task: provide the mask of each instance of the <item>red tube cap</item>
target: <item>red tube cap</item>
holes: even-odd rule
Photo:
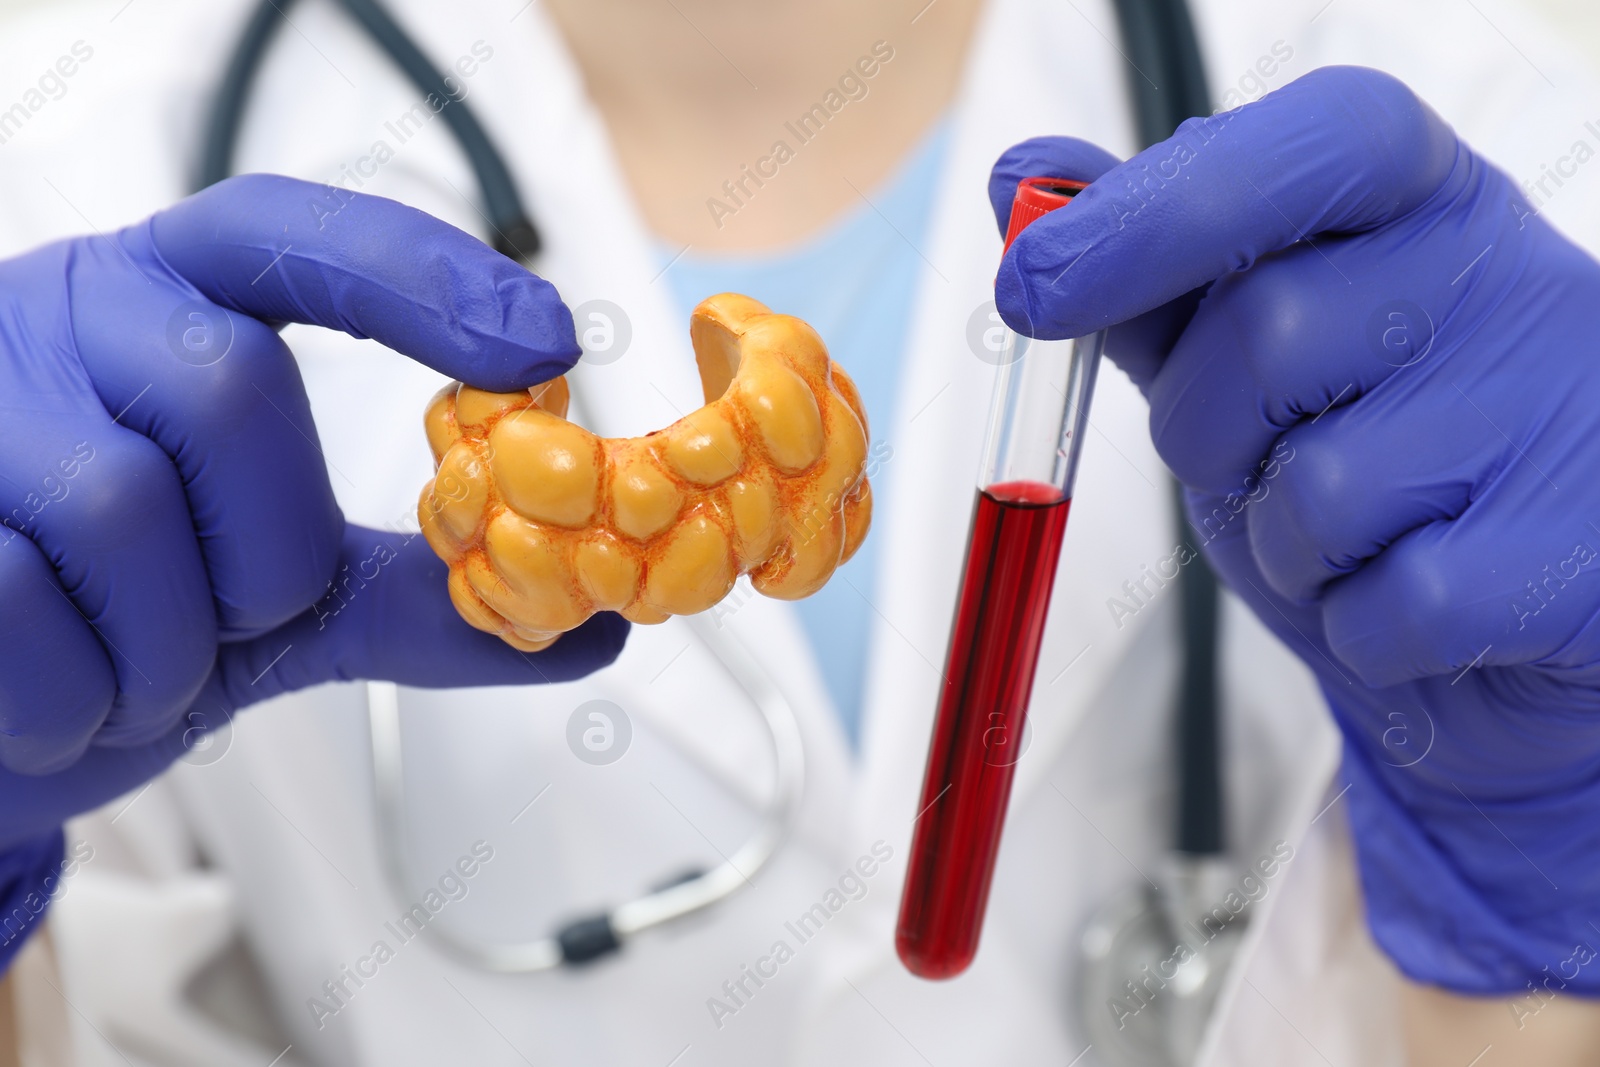
[[[1004,242],[1004,249],[1008,250],[1011,243],[1028,225],[1052,211],[1066,205],[1079,192],[1088,187],[1088,182],[1047,177],[1029,177],[1019,182],[1011,211],[1009,223]]]

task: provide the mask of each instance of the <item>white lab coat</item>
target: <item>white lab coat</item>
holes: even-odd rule
[[[873,430],[892,447],[873,535],[883,540],[860,761],[853,762],[800,626],[789,606],[753,596],[722,620],[788,694],[806,742],[807,790],[793,839],[755,883],[713,912],[630,945],[623,956],[583,972],[500,977],[459,964],[424,937],[401,946],[386,928],[480,840],[495,853],[435,921],[482,941],[533,938],[561,919],[623,900],[691,863],[716,863],[753,828],[771,778],[764,731],[748,703],[685,626],[637,627],[619,664],[583,682],[543,688],[404,693],[410,897],[390,893],[376,852],[363,685],[330,686],[260,705],[241,717],[222,759],[177,768],[148,791],[73,825],[97,852],[69,884],[53,918],[80,1063],[283,1064],[1091,1064],[1073,1000],[1075,940],[1095,907],[1155,868],[1170,838],[1169,717],[1176,662],[1171,590],[1119,626],[1105,603],[1175,544],[1163,467],[1149,444],[1143,400],[1119,372],[1103,372],[1035,690],[1032,745],[1020,767],[981,951],[969,974],[940,985],[909,978],[893,956],[892,929],[955,589],[992,369],[967,348],[967,317],[988,298],[1000,244],[982,191],[989,164],[1007,144],[1041,132],[1074,133],[1127,155],[1135,144],[1109,0],[991,0],[967,59],[908,340],[912,352],[895,416]],[[1207,1063],[1220,1065],[1397,1064],[1392,973],[1366,940],[1333,776],[1339,744],[1307,672],[1231,599],[1223,622],[1229,831],[1234,859],[1247,864],[1286,840],[1297,850],[1261,904],[1209,1035]],[[635,340],[622,360],[573,373],[593,430],[622,436],[660,427],[702,402],[684,330],[599,118],[562,43],[538,7],[505,0],[391,1],[441,67],[485,40],[495,52],[468,81],[470,98],[536,211],[548,248],[537,267],[573,305],[604,297],[627,311]],[[233,41],[244,5],[168,0],[57,2],[0,33],[0,69],[21,88],[79,38],[96,54],[0,153],[0,252],[132,221],[182,195],[203,107]],[[1337,1],[1202,0],[1196,12],[1215,96],[1253,96],[1327,62],[1362,62],[1396,72],[1513,174],[1532,178],[1583,137],[1585,76],[1545,31],[1501,3]],[[330,4],[295,7],[257,88],[239,166],[331,180],[384,139],[397,151],[364,185],[482,233],[471,173],[439,121],[400,147],[385,129],[417,96]],[[353,522],[404,524],[429,467],[419,416],[440,377],[369,342],[291,327],[339,499]],[[570,711],[594,696],[615,701],[634,723],[633,748],[610,767],[576,761],[564,741]],[[802,944],[786,928],[879,841],[893,856],[816,937]],[[395,955],[321,1023],[307,1002],[383,939]],[[1600,243],[1600,198],[1581,172],[1546,208],[1581,239]],[[782,939],[795,955],[740,1004],[723,989]],[[1256,65],[1277,46],[1293,56],[1264,78]],[[917,47],[909,20],[895,48]]]

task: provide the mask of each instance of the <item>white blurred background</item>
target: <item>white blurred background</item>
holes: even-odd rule
[[[1570,45],[1583,51],[1596,68],[1600,70],[1600,4],[1593,0],[1515,0],[1525,8],[1540,13],[1547,22],[1557,28]],[[52,0],[0,0],[0,13],[47,5]],[[1471,10],[1467,0],[1462,0],[1463,18],[1477,17]]]
[[[1600,70],[1600,4],[1593,0],[1517,0],[1521,5],[1542,15],[1546,21],[1557,28],[1570,45],[1583,51],[1596,68]],[[52,0],[0,0],[0,13],[35,7],[42,7]],[[1477,17],[1471,10],[1467,0],[1462,0],[1462,18]]]

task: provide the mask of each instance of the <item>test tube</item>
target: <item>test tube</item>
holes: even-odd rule
[[[910,972],[927,979],[948,979],[965,971],[977,951],[1073,489],[1073,483],[1105,332],[1055,342],[1034,340],[1005,329],[972,522],[896,932],[897,953]],[[1005,246],[1029,223],[1067,204],[1086,183],[1049,178],[1027,178],[1017,186]]]

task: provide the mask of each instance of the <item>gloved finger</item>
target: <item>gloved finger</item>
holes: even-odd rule
[[[1550,558],[1550,538],[1539,534],[1572,521],[1562,510],[1549,507],[1554,492],[1543,475],[1527,461],[1514,461],[1486,486],[1458,518],[1422,525],[1397,539],[1355,572],[1329,585],[1321,606],[1329,648],[1370,687],[1384,687],[1419,678],[1457,674],[1469,667],[1538,663],[1571,668],[1559,659],[1580,632],[1595,625],[1591,598],[1571,591],[1560,595],[1567,582],[1556,574],[1554,586],[1533,586],[1563,564],[1559,556]]]
[[[1077,337],[1150,311],[1230,272],[1246,269],[1262,256],[1322,233],[1367,231],[1412,212],[1447,184],[1463,151],[1452,130],[1399,81],[1386,74],[1354,67],[1321,68],[1236,111],[1188,121],[1170,138],[1107,173],[1075,198],[1070,210],[1055,211],[1029,227],[1013,244],[997,279],[997,303],[1004,320],[1028,335],[1047,338]]]
[[[103,241],[78,246],[66,270],[71,293],[72,329],[79,356],[104,407],[123,425],[150,438],[164,451],[179,474],[209,580],[221,639],[232,640],[264,632],[295,616],[320,595],[336,565],[342,522],[305,389],[290,350],[268,325],[195,296],[187,287],[153,271],[142,274],[130,268],[121,251]]]
[[[1504,466],[1511,448],[1499,433],[1485,433],[1485,413],[1461,394],[1457,368],[1488,346],[1463,303],[1502,288],[1521,267],[1514,216],[1475,212],[1484,186],[1504,182],[1483,167],[1461,196],[1436,198],[1409,226],[1320,241],[1271,254],[1250,270],[1215,282],[1150,388],[1152,437],[1166,462],[1184,483],[1213,492],[1244,493],[1261,501],[1251,511],[1250,527],[1263,574],[1278,592],[1303,602],[1411,529],[1462,513],[1479,480]],[[1422,225],[1430,240],[1428,261],[1397,276],[1391,265],[1404,257]],[[1273,445],[1286,446],[1295,459],[1276,483],[1260,477],[1259,467]],[[1490,389],[1481,399],[1495,425],[1520,425],[1519,413],[1494,409],[1501,391]],[[1327,284],[1330,267],[1346,280]],[[1512,254],[1484,256],[1486,245]]]
[[[25,774],[46,774],[64,767],[80,756],[110,709],[117,691],[113,667],[95,634],[61,588],[51,564],[28,537],[6,526],[0,526],[0,769]]]
[[[1185,487],[1183,493],[1190,543],[1198,547],[1213,570],[1292,651],[1321,675],[1336,674],[1341,666],[1327,653],[1321,605],[1297,605],[1278,595],[1262,577],[1250,544],[1247,515],[1254,502],[1247,496],[1237,494],[1221,495],[1201,492]],[[1343,681],[1348,684],[1350,673],[1346,668]],[[1273,472],[1269,465],[1262,477]]]
[[[1246,478],[1244,492],[1251,501],[1247,519],[1251,547],[1263,576],[1274,591],[1296,603],[1313,603],[1329,583],[1354,571],[1410,530],[1459,516],[1467,505],[1475,483],[1469,472],[1481,469],[1493,448],[1486,437],[1454,438],[1415,434],[1416,421],[1436,414],[1427,400],[1413,401],[1400,419],[1390,404],[1338,408],[1285,434],[1275,451],[1276,465]]]
[[[570,314],[551,285],[468,234],[422,212],[390,200],[273,175],[247,175],[226,180],[188,198],[121,235],[131,247],[147,240],[161,260],[211,302],[258,319],[313,324],[376,340],[447,375],[491,391],[514,391],[565,373],[581,355]]]
[[[1465,337],[1470,337],[1474,319],[1455,314],[1463,302],[1499,287],[1520,268],[1516,253],[1484,257],[1485,244],[1510,251],[1518,245],[1514,215],[1486,217],[1474,208],[1481,186],[1504,179],[1480,172],[1480,184],[1466,187],[1475,194],[1434,200],[1425,214],[1430,254],[1425,265],[1397,274],[1392,264],[1403,261],[1418,238],[1412,226],[1343,237],[1327,237],[1268,255],[1250,270],[1220,279],[1212,286],[1150,388],[1152,438],[1180,481],[1215,492],[1231,491],[1287,428],[1338,407],[1440,389],[1456,399],[1456,392],[1437,378]]]
[[[181,720],[157,738],[137,746],[116,748],[93,746],[66,768],[44,775],[23,774],[0,768],[0,852],[59,827],[65,820],[98,807],[133,790],[161,773],[186,752],[184,739],[189,726]]]
[[[1098,146],[1076,138],[1060,136],[1035,137],[1011,147],[999,157],[991,171],[988,193],[1000,232],[1006,233],[1018,183],[1025,178],[1044,176],[1093,182],[1118,165],[1117,158]],[[1105,352],[1145,392],[1173,344],[1192,315],[1199,298],[1199,291],[1176,299],[1130,321],[1113,326],[1108,335]]]
[[[1230,459],[1252,452],[1286,423],[1335,392],[1300,370],[1310,365],[1337,366],[1351,375],[1330,406],[1277,437],[1277,449],[1289,451],[1281,472],[1250,512],[1251,543],[1263,575],[1284,596],[1306,602],[1411,531],[1502,502],[1502,572],[1520,542],[1514,532],[1542,502],[1539,496],[1507,506],[1505,490],[1490,493],[1507,471],[1539,462],[1567,445],[1545,431],[1587,419],[1586,405],[1549,398],[1541,418],[1530,421],[1521,389],[1527,370],[1503,355],[1518,349],[1517,335],[1483,326],[1463,342],[1450,335],[1463,310],[1434,303],[1446,328],[1435,337],[1418,305],[1419,331],[1381,317],[1382,332],[1408,335],[1406,346],[1364,346],[1355,337],[1343,298],[1319,302],[1304,292],[1281,317],[1291,328],[1239,331],[1232,344],[1210,335],[1211,301],[1196,318],[1152,392],[1152,408],[1167,408],[1172,423],[1187,422],[1187,455],[1170,450],[1189,478],[1206,466],[1220,477]],[[1587,343],[1587,327],[1548,323],[1541,342],[1552,351],[1579,350]],[[1168,375],[1191,379],[1186,401],[1168,397]],[[1224,303],[1252,282],[1218,284],[1214,298]],[[1238,353],[1200,371],[1202,349]],[[1402,283],[1427,300],[1429,277],[1411,277]],[[1455,262],[1444,255],[1434,286],[1444,287]],[[1212,414],[1203,422],[1180,410],[1188,405],[1208,406]],[[1373,264],[1331,253],[1358,274]],[[1541,474],[1529,488],[1555,494],[1554,485]],[[1283,263],[1259,269],[1262,279],[1286,269]],[[1257,400],[1241,406],[1234,394],[1247,390]],[[1550,545],[1534,525],[1527,541]],[[1234,321],[1251,314],[1249,304],[1234,307]],[[1254,368],[1251,382],[1240,379],[1241,368]],[[1256,302],[1259,318],[1273,317]],[[1289,293],[1298,285],[1269,286]]]
[[[517,651],[495,636],[475,630],[460,618],[448,595],[448,566],[433,553],[422,536],[350,526],[344,530],[340,567],[327,597],[290,623],[254,640],[223,646],[201,702],[210,697],[235,709],[282,693],[337,679],[377,679],[430,688],[549,683],[577,679],[610,664],[621,652],[629,628],[625,620],[611,613],[599,614],[537,654]]]
[[[72,604],[104,647],[116,677],[117,695],[93,742],[97,744],[137,744],[163,733],[189,703],[208,674],[216,648],[215,612],[181,482],[167,457],[151,441],[112,422],[92,397],[79,398],[90,410],[66,415],[47,404],[9,412],[8,448],[0,451],[0,511],[13,519],[49,560]],[[40,472],[74,470],[50,491]]]

